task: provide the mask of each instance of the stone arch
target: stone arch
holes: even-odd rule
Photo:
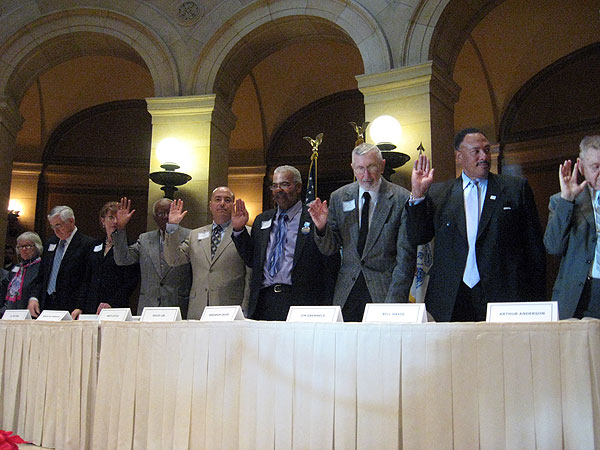
[[[231,18],[215,35],[202,51],[188,90],[194,94],[218,93],[231,102],[231,88],[237,87],[252,66],[245,66],[245,71],[236,70],[234,78],[228,75],[228,68],[238,67],[245,63],[254,64],[271,53],[296,40],[316,38],[326,32],[329,39],[338,39],[353,43],[358,49],[363,60],[365,74],[384,72],[392,67],[392,59],[388,42],[382,30],[370,13],[358,3],[353,0],[343,3],[331,0],[325,0],[300,7],[291,7],[284,1],[260,2],[245,9]],[[313,20],[319,23],[319,33],[315,33],[311,36],[301,31],[299,27],[290,27],[284,32],[282,26],[271,40],[265,37],[266,33],[252,33],[260,27],[277,27],[278,23],[296,20]]]
[[[108,55],[117,56],[130,60],[146,67],[150,73],[154,83],[155,96],[179,95],[179,81],[175,61],[168,48],[156,33],[136,20],[117,13],[90,9],[79,9],[60,12],[42,17],[22,28],[0,48],[3,60],[11,62],[0,65],[0,91],[13,98],[18,105],[29,86],[38,75],[56,65],[73,58],[85,55]]]

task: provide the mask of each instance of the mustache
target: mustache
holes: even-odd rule
[[[490,162],[486,161],[481,161],[477,163],[476,166],[480,166],[482,165],[489,166],[490,164]]]

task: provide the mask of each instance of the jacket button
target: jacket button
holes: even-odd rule
[[[586,264],[590,264],[593,262],[590,260],[586,260]]]

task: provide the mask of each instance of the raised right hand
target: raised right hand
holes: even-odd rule
[[[317,229],[322,232],[325,228],[327,223],[328,215],[328,208],[327,201],[321,202],[320,198],[316,198],[308,207],[308,211]]]
[[[249,214],[246,209],[244,201],[241,199],[237,199],[235,202],[232,214],[231,223],[232,221],[232,227],[234,231],[242,231],[245,226],[249,220]]]
[[[414,163],[411,178],[411,184],[412,194],[414,198],[421,198],[425,196],[433,181],[434,169],[430,167],[429,159],[423,154],[421,154]]]
[[[123,197],[120,201],[116,214],[116,225],[117,229],[124,229],[127,224],[130,220],[132,216],[135,212],[135,209],[131,211],[131,200],[128,200],[127,197]]]
[[[577,182],[577,175],[579,168],[580,161],[578,160],[575,164],[572,171],[571,170],[572,165],[571,160],[565,160],[564,163],[559,166],[559,180],[561,191],[561,198],[572,202],[579,193],[581,193],[589,181],[585,180],[579,184]]]

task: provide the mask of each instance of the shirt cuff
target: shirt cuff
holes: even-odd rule
[[[425,198],[426,197],[421,197],[417,198],[413,197],[412,192],[411,194],[408,201],[411,206],[413,205],[417,205],[422,202]]]
[[[166,230],[165,230],[167,234],[172,234],[178,230],[179,229],[179,225],[177,224],[167,223],[166,226]]]
[[[244,230],[243,229],[239,231],[233,230],[232,231],[232,235],[233,237],[237,237],[241,235]]]

